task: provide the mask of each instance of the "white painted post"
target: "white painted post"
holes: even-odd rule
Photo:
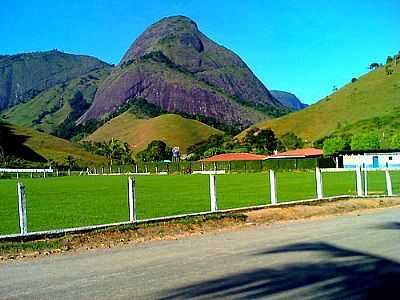
[[[148,169],[146,164],[145,167],[145,173],[148,173]]]
[[[385,172],[386,182],[387,192],[388,196],[393,196],[393,194],[391,178],[389,171],[389,170],[386,169]]]
[[[118,167],[118,174],[121,174],[121,169],[122,168]]]
[[[113,173],[112,172],[112,166],[110,164],[109,170],[109,174]]]
[[[269,172],[270,185],[271,203],[272,204],[277,204],[277,196],[276,183],[276,179],[274,170],[271,169]]]
[[[364,195],[367,196],[368,194],[368,170],[365,166],[364,171]]]
[[[18,181],[19,177],[19,174],[17,170],[16,174],[16,178]]]
[[[18,190],[18,195],[19,213],[19,217],[20,233],[23,235],[27,234],[28,230],[27,229],[27,217],[26,204],[25,189],[23,184],[18,182],[17,186]]]
[[[361,168],[359,165],[356,169],[356,179],[357,195],[358,197],[362,197],[363,195],[362,179],[361,174]]]
[[[156,165],[155,170],[156,174],[158,174],[158,167]]]
[[[138,165],[136,163],[135,168],[135,173],[138,173]]]
[[[56,172],[56,176],[59,177],[59,170],[57,168]]]
[[[47,172],[43,171],[43,178],[46,178],[46,173]]]
[[[211,173],[209,178],[210,192],[211,210],[211,212],[217,212],[218,210],[217,198],[216,183],[216,175],[212,174]]]
[[[134,221],[135,223],[137,219],[136,214],[136,186],[135,179],[131,177],[129,177],[128,180],[128,196],[129,216],[129,221],[133,223]]]
[[[68,176],[71,176],[71,169],[68,169]]]
[[[319,167],[317,167],[315,172],[316,176],[316,180],[317,196],[318,199],[323,199],[323,186],[322,175],[321,171]]]
[[[204,163],[202,161],[201,166],[201,170],[204,171]]]
[[[29,177],[33,178],[33,172],[30,173],[31,176]]]

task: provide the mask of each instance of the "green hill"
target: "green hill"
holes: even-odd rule
[[[92,165],[104,163],[105,159],[103,157],[89,153],[80,147],[66,140],[43,133],[37,131],[33,129],[21,127],[4,123],[0,123],[0,144],[1,148],[4,148],[5,155],[12,155],[33,161],[39,161],[52,160],[60,163],[64,163],[65,158],[70,155],[75,158],[80,165]]]
[[[400,129],[400,122],[398,117],[400,116],[400,62],[396,65],[393,61],[390,65],[381,66],[374,70],[364,75],[354,82],[348,84],[315,104],[308,107],[301,111],[292,113],[277,119],[263,121],[253,126],[261,128],[272,128],[279,137],[291,131],[309,143],[333,134],[337,134],[365,132],[373,130],[378,130],[384,135],[383,131],[387,131],[386,137],[394,131]],[[388,75],[386,69],[387,66],[391,68],[393,73]],[[245,132],[238,135],[239,139],[244,136]]]
[[[190,146],[205,140],[210,136],[216,134],[223,134],[223,132],[206,125],[198,121],[184,118],[181,116],[173,114],[165,114],[154,118],[146,119],[138,119],[133,113],[126,112],[108,122],[94,132],[86,140],[99,142],[109,140],[112,138],[117,138],[129,144],[134,152],[138,152],[146,148],[149,143],[154,140],[161,140],[171,146],[179,146],[184,151]]]
[[[111,68],[106,67],[73,79],[65,83],[57,85],[44,92],[41,93],[29,101],[15,106],[4,112],[2,118],[8,122],[25,127],[32,127],[50,133],[54,132],[69,116],[74,121],[85,112],[91,104],[94,98],[95,93],[100,83],[109,75]]]

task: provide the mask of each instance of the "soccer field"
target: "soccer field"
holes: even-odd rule
[[[19,179],[25,186],[28,216],[28,228],[29,232],[128,221],[128,206],[127,197],[128,189],[126,176],[70,176],[72,177],[28,178]],[[209,177],[205,175],[195,175],[155,176],[136,176],[137,202],[137,215],[139,220],[150,218],[197,212],[210,211],[209,188]],[[217,195],[219,209],[227,209],[266,204],[270,203],[269,173],[247,173],[238,174],[217,175]],[[282,202],[316,198],[315,173],[311,171],[276,172],[278,201]],[[17,180],[0,180],[0,234],[19,233],[18,220]],[[343,173],[323,173],[324,196],[347,195],[356,195],[355,172],[345,172]],[[368,184],[370,194],[386,194],[386,189],[384,172],[370,172]],[[392,177],[394,193],[400,192],[400,172],[393,172]]]

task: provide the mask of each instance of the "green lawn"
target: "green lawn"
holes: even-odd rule
[[[323,183],[323,188],[324,196],[329,197],[340,195],[356,195],[356,172],[335,172],[333,173],[322,173]]]
[[[26,188],[28,216],[28,231],[36,231],[125,221],[128,220],[127,193],[127,176],[72,176],[68,177],[34,178],[20,178]],[[138,219],[142,219],[206,211],[210,211],[209,192],[209,177],[202,175],[177,175],[175,176],[136,176],[137,196],[137,209]],[[225,209],[266,204],[270,204],[269,173],[249,173],[247,174],[230,174],[217,176],[217,195],[219,209]],[[315,173],[308,171],[296,172],[277,172],[278,201],[283,202],[296,200],[316,198]],[[0,234],[18,233],[17,181],[13,179],[2,179],[0,183]],[[347,195],[352,195],[356,194],[355,181],[355,172],[343,172],[339,173],[323,173],[324,196]],[[369,194],[386,194],[384,172],[369,172]],[[393,189],[394,193],[400,193],[400,172],[392,172]]]
[[[276,175],[277,197],[278,201],[282,202],[299,200],[312,199],[316,199],[316,187],[315,172],[311,171],[290,171],[286,172],[277,172]]]

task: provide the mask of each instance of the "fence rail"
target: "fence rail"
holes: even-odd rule
[[[28,227],[29,207],[27,207],[29,200],[25,193],[25,187],[21,182],[17,182],[18,198],[19,225],[20,233],[16,234],[0,235],[0,240],[12,237],[22,237],[49,234],[53,234],[82,231],[119,225],[147,222],[158,220],[166,220],[174,218],[201,215],[213,213],[266,207],[298,202],[292,201],[288,202],[280,200],[278,191],[282,188],[279,184],[280,179],[275,170],[269,170],[269,180],[265,188],[269,187],[270,201],[271,204],[246,206],[244,205],[228,209],[220,209],[219,198],[222,194],[217,193],[218,185],[219,180],[228,175],[219,174],[218,172],[209,172],[209,178],[208,182],[209,188],[209,210],[192,213],[185,213],[172,215],[168,215],[158,218],[150,218],[138,219],[137,214],[138,205],[137,182],[133,176],[128,177],[127,201],[128,213],[128,220],[114,223],[71,228],[42,231],[30,231]],[[355,185],[356,195],[351,195],[343,193],[332,196],[325,194],[325,187],[329,187],[324,180],[323,174],[332,173],[337,173],[338,169],[321,169],[317,167],[315,171],[314,197],[309,199],[304,199],[300,201],[312,201],[335,198],[336,197],[364,197],[368,196],[368,175],[369,169],[363,169],[359,168],[351,169],[343,169],[339,172],[355,173]],[[385,191],[381,196],[394,196],[391,171],[400,171],[399,169],[381,169],[384,173]],[[307,179],[312,175],[308,172]],[[205,175],[192,175],[195,176],[207,176]],[[298,189],[303,188],[299,185]]]

